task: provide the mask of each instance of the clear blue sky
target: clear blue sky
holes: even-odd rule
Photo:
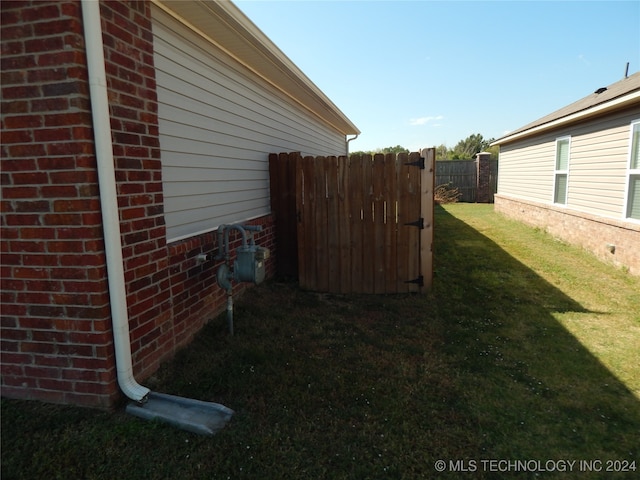
[[[623,78],[626,62],[630,63],[629,74],[640,71],[640,1],[407,1],[316,1],[234,0],[237,6],[329,97],[362,132],[359,138],[351,143],[350,151],[371,150],[399,144],[411,150],[444,144],[451,148],[460,140],[478,132],[487,139],[501,136]]]

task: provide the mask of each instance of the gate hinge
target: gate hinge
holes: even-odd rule
[[[403,282],[406,284],[417,284],[418,286],[423,287],[424,285],[424,277],[421,275],[415,279]]]
[[[405,223],[403,224],[406,226],[413,226],[417,227],[421,230],[424,229],[424,218],[420,217],[419,219],[413,222]]]
[[[425,159],[424,157],[420,157],[417,161],[413,162],[405,163],[406,166],[417,166],[421,169],[425,169]]]

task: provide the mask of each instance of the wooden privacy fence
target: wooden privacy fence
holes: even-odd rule
[[[458,201],[465,202],[475,202],[476,198],[477,178],[476,165],[474,160],[446,160],[446,161],[436,161],[436,177],[435,182],[436,186],[450,183],[454,187],[458,188],[461,195]]]
[[[427,149],[420,153],[329,157],[301,157],[299,153],[270,154],[270,166],[272,210],[275,216],[278,270],[281,275],[297,276],[302,287],[313,290],[338,293],[391,293],[427,291],[432,283],[433,200],[435,149]]]
[[[489,203],[493,203],[493,197],[497,189],[497,182],[498,160],[489,160],[489,168],[483,171],[484,174],[488,175],[488,179],[478,179],[478,160],[437,160],[435,170],[435,186],[451,183],[452,187],[457,187],[461,195],[459,201],[473,203],[477,201],[489,201]],[[482,200],[478,199],[478,185],[481,183],[488,183],[489,192],[487,200]]]

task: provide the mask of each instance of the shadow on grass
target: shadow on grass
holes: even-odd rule
[[[436,252],[435,305],[446,310],[438,315],[449,320],[443,330],[443,348],[467,386],[465,396],[483,437],[482,448],[490,458],[514,459],[535,459],[602,460],[625,460],[638,462],[640,454],[640,404],[636,396],[554,318],[554,314],[568,312],[591,313],[510,255],[488,238],[439,207],[436,219],[437,243]]]
[[[197,399],[221,402],[237,411],[230,425],[214,437],[202,437],[121,414],[110,415],[22,402],[3,402],[2,429],[2,478],[136,478],[359,479],[488,478],[625,478],[629,473],[617,474],[604,471],[610,461],[639,461],[640,404],[631,392],[554,319],[554,312],[589,312],[475,230],[440,208],[436,210],[435,283],[430,295],[340,296],[301,291],[295,284],[273,281],[251,290],[235,304],[235,337],[227,336],[225,315],[212,320],[190,345],[145,383],[155,390]],[[583,471],[578,462],[564,472],[495,471],[481,460],[538,461],[547,469],[546,461],[589,461],[594,472]],[[445,460],[445,472],[436,471],[437,460]]]

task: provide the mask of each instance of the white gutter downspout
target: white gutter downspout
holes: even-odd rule
[[[150,390],[136,382],[133,374],[127,305],[124,275],[120,226],[113,153],[103,45],[99,0],[82,0],[82,11],[88,70],[88,74],[100,196],[103,224],[106,259],[118,383],[124,394],[131,399],[140,402],[145,402]]]
[[[359,136],[359,134],[356,134],[354,137],[346,140],[346,153],[348,157],[349,155],[349,143],[354,140],[358,138]]]

